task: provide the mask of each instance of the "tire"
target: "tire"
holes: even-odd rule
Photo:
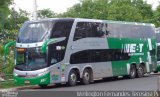
[[[87,69],[86,68],[83,72],[83,74],[82,78],[81,83],[85,85],[90,84],[91,78],[91,74],[89,70]]]
[[[154,72],[154,73],[158,73],[158,70],[157,70],[155,71]]]
[[[78,80],[77,74],[75,70],[71,70],[69,74],[67,85],[70,86],[75,86],[77,83],[77,78]]]
[[[137,70],[137,77],[140,78],[144,76],[144,66],[143,65],[139,65],[138,69]]]
[[[42,88],[47,88],[47,85],[38,85]]]
[[[128,76],[130,79],[134,79],[136,76],[136,66],[135,65],[131,65],[130,67],[130,71]]]

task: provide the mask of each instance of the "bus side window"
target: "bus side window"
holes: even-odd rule
[[[92,26],[92,30],[91,37],[102,37],[106,35],[106,29],[104,24],[102,23],[93,23],[91,24]]]
[[[73,40],[75,41],[83,38],[92,37],[103,37],[106,33],[104,29],[104,24],[103,23],[93,22],[78,22],[76,28],[74,38]]]
[[[86,30],[87,27],[85,26],[85,22],[78,22],[76,28],[74,38],[74,40],[77,40],[85,37],[86,35],[85,36],[86,32],[87,28]]]
[[[68,38],[70,34],[71,29],[73,24],[73,21],[60,21],[55,23],[51,33],[51,38],[57,38],[64,37]]]

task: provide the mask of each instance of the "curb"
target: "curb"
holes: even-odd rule
[[[0,89],[0,92],[5,91],[16,91],[26,89],[31,88],[35,88],[39,86],[35,85],[32,85],[30,86],[22,86],[10,88],[2,89]]]

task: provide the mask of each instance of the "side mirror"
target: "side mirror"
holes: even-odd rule
[[[45,41],[42,45],[41,49],[41,53],[46,53],[47,47],[48,45],[57,41],[56,39],[49,39]]]

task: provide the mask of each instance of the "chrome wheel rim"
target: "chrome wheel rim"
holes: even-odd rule
[[[131,71],[131,76],[133,77],[135,74],[135,70],[133,68]]]
[[[143,68],[141,67],[139,67],[138,70],[139,75],[143,75]]]
[[[76,81],[76,74],[72,73],[71,76],[71,81],[75,83]]]
[[[88,82],[89,78],[89,73],[87,72],[84,73],[84,77]]]

